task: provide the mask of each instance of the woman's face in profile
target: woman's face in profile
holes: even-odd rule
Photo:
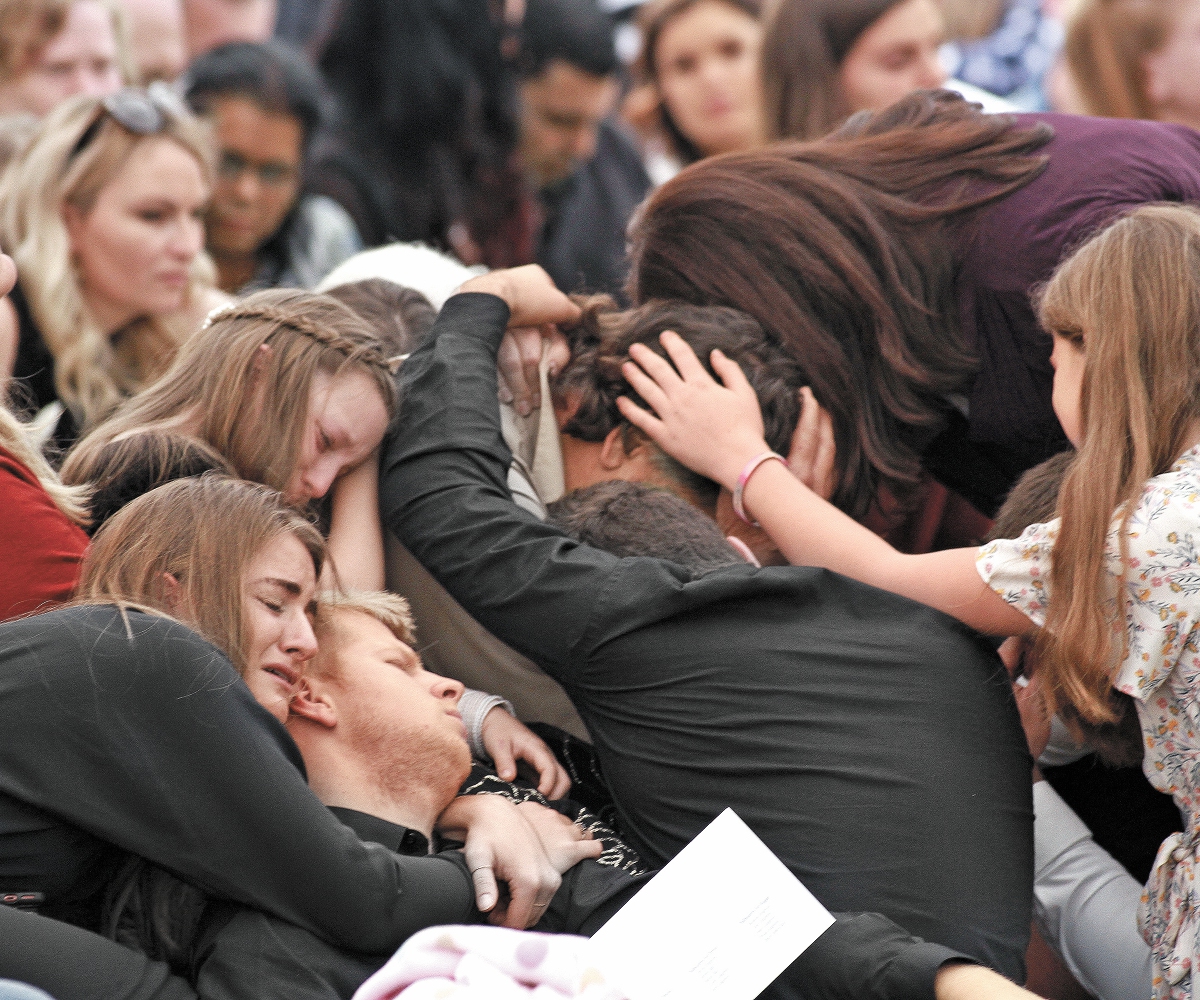
[[[318,371],[313,378],[308,411],[297,466],[284,492],[290,502],[303,504],[326,495],[338,478],[367,459],[381,443],[389,422],[387,408],[373,379],[363,371],[351,368],[333,375]]]
[[[167,315],[185,306],[191,268],[205,241],[201,214],[210,193],[199,162],[185,147],[165,136],[149,136],[137,144],[120,170],[100,191],[93,205],[85,212],[71,205],[64,206],[63,215],[85,302],[101,327],[111,333],[139,317]]]
[[[860,35],[842,62],[839,71],[839,82],[847,111],[882,110],[915,90],[940,87],[946,82],[947,75],[939,60],[938,51],[945,38],[945,21],[935,0],[905,0],[890,8]]]
[[[743,11],[720,0],[700,0],[672,19],[661,31],[656,44],[655,61],[658,88],[664,104],[681,132],[705,155],[751,148],[761,142],[763,133],[760,83],[758,63],[762,40],[762,25]]]

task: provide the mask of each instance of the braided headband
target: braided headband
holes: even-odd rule
[[[201,332],[218,322],[246,319],[266,321],[292,330],[353,359],[386,370],[393,375],[407,355],[385,357],[382,352],[371,346],[358,343],[310,322],[305,318],[292,313],[285,313],[270,306],[252,306],[234,305],[219,307],[209,313],[201,327]]]

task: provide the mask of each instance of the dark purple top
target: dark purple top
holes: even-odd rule
[[[1039,326],[1029,297],[1035,286],[1046,281],[1065,256],[1092,234],[1133,206],[1160,201],[1200,201],[1200,133],[1180,125],[1053,114],[1025,114],[1016,116],[1023,126],[1045,121],[1055,129],[1055,137],[1043,148],[1050,158],[1048,168],[1038,178],[977,216],[956,233],[962,263],[957,285],[964,332],[983,363],[970,396],[970,436],[973,443],[984,445],[1014,475],[1067,445],[1051,407],[1052,370],[1050,366],[1051,338]]]

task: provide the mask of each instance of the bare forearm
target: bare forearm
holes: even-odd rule
[[[1038,996],[1018,986],[991,970],[980,966],[960,963],[946,965],[938,972],[935,982],[935,1000],[1028,1000]]]
[[[375,452],[338,482],[334,490],[328,550],[342,586],[348,589],[373,591],[383,589],[385,578],[382,531],[378,500],[379,454]]]
[[[975,549],[957,549],[912,556],[898,552],[879,536],[839,511],[799,482],[782,461],[763,463],[748,480],[743,495],[744,508],[765,529],[791,564],[820,566],[933,607],[983,631],[998,634],[1021,634],[1031,629],[1031,622],[988,588],[975,569]],[[736,486],[736,478],[728,472],[729,487]]]

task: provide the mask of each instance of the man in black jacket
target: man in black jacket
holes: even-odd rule
[[[520,137],[518,156],[527,179],[537,191],[542,218],[535,258],[564,290],[621,294],[627,274],[626,228],[632,214],[651,186],[635,142],[612,112],[619,90],[617,74],[620,67],[613,41],[614,22],[598,8],[596,0],[527,0],[517,57]]]
[[[965,954],[1020,982],[1030,914],[1032,831],[1028,752],[1003,670],[989,647],[959,624],[929,609],[817,569],[728,567],[698,576],[675,564],[648,558],[618,558],[577,542],[513,504],[505,479],[511,457],[500,435],[494,356],[506,325],[534,325],[573,318],[573,308],[535,268],[474,279],[448,301],[428,342],[406,362],[401,374],[405,411],[384,459],[381,498],[385,522],[463,606],[489,630],[540,665],[567,689],[593,738],[624,834],[650,864],[661,865],[730,805],[830,910],[879,912],[928,942],[862,941],[843,952],[830,943],[803,956],[775,990],[782,997],[819,980],[869,995],[931,996],[942,965]]]

